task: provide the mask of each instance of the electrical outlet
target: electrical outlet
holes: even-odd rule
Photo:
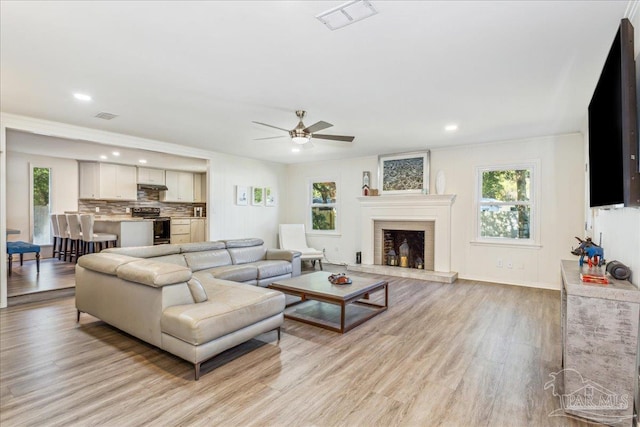
[[[126,208],[125,209],[125,213],[130,213],[130,208],[128,207]]]
[[[512,269],[513,268],[513,264],[511,260],[508,260],[506,264],[506,265],[508,269]]]
[[[496,263],[496,267],[498,268],[502,268],[503,267],[503,263],[502,259],[498,259]]]
[[[98,213],[100,212],[100,209],[97,205],[95,208],[95,212]]]

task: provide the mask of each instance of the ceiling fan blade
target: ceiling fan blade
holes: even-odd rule
[[[284,135],[283,136],[267,137],[261,138],[257,138],[253,140],[265,140],[276,139],[285,138],[289,136]]]
[[[320,121],[304,129],[305,132],[312,133],[328,128],[333,126],[332,124],[322,121]]]
[[[289,130],[285,129],[275,126],[259,122],[256,121],[252,121],[253,123],[269,127],[273,128],[287,132],[289,132]]]
[[[334,135],[318,134],[312,134],[311,137],[313,138],[331,140],[336,141],[351,142],[356,138],[353,136]]]

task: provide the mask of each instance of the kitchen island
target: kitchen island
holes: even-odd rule
[[[127,216],[106,216],[104,217],[96,216],[94,223],[94,232],[100,232],[114,234],[118,236],[117,246],[122,247],[145,246],[153,245],[154,236],[153,235],[153,219],[135,218]]]

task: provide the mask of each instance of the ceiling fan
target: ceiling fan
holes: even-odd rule
[[[351,136],[320,134],[314,132],[316,132],[330,127],[334,125],[323,121],[320,121],[310,126],[306,127],[302,121],[307,111],[297,110],[295,115],[300,119],[298,124],[294,129],[289,130],[264,123],[253,121],[253,123],[277,129],[288,133],[294,143],[301,145],[307,144],[311,138],[316,139],[321,139],[345,142],[352,142],[355,137]],[[278,136],[276,137],[257,138],[257,140],[261,140],[281,138],[286,136]]]

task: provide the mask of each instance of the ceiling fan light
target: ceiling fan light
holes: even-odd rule
[[[292,138],[292,142],[296,144],[302,145],[307,143],[308,141],[309,143],[309,139],[308,137],[300,136],[295,136],[293,137]]]

